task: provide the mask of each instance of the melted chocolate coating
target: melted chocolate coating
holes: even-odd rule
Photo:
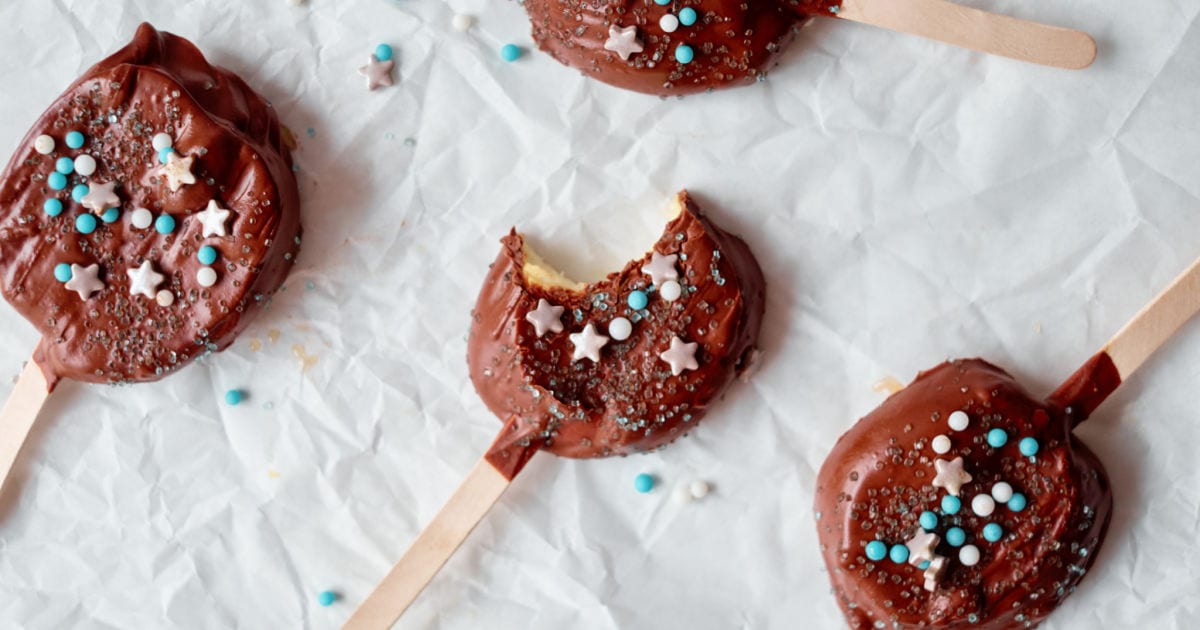
[[[87,71],[60,96],[38,120],[15,152],[0,182],[0,280],[5,297],[44,335],[34,355],[52,387],[62,377],[94,382],[152,381],[207,352],[226,348],[285,279],[299,246],[299,194],[277,117],[270,105],[230,71],[209,65],[198,49],[186,40],[142,24],[130,44]],[[75,230],[76,217],[90,212],[70,197],[74,185],[116,182],[121,216],[86,235]],[[171,192],[150,140],[159,132],[171,134],[177,154],[194,158],[195,183]],[[105,287],[85,300],[55,279],[54,268],[60,263],[99,264]],[[170,289],[175,301],[168,307],[142,295],[131,295],[128,271],[148,260],[166,279],[158,289]],[[98,168],[89,178],[73,173],[65,190],[53,191],[46,182],[59,157],[94,156]],[[193,216],[212,200],[231,211],[224,236],[203,237],[200,221]],[[175,218],[176,228],[166,235],[132,226],[131,211],[139,206]],[[218,251],[216,284],[205,289],[197,282],[197,249],[208,244]],[[44,133],[56,139],[55,152],[44,156],[34,149],[35,138]],[[81,149],[69,149],[63,138],[70,130],[84,133],[88,140]],[[55,218],[42,211],[45,200],[60,199],[66,209]]]
[[[641,271],[651,255],[630,262],[624,269],[578,291],[532,284],[525,277],[523,239],[514,231],[501,241],[504,247],[488,273],[473,313],[468,345],[470,376],[485,404],[507,424],[486,457],[510,479],[538,449],[573,458],[600,457],[652,450],[672,441],[698,423],[710,405],[748,364],[758,335],[765,304],[765,281],[755,258],[742,240],[721,230],[704,217],[686,193],[679,194],[682,212],[667,225],[654,250],[664,255],[678,254],[677,268],[684,290],[681,298],[669,303],[651,288],[650,278]],[[568,337],[590,323],[607,336],[608,322],[619,315],[633,322],[633,334],[624,341],[611,340],[601,351],[601,362],[572,361],[573,346]],[[695,356],[700,366],[676,376],[658,355],[668,348],[672,336],[700,344]],[[537,307],[540,297],[563,307],[563,331],[539,337],[525,315]],[[648,291],[649,305],[637,312],[626,304],[632,290]]]
[[[815,504],[819,539],[835,595],[851,628],[975,628],[986,630],[1033,627],[1070,595],[1094,560],[1112,516],[1112,497],[1107,476],[1098,458],[1070,433],[1079,416],[1063,412],[1067,404],[1083,409],[1069,394],[1043,406],[1028,396],[1006,372],[980,359],[949,362],[920,374],[914,382],[890,398],[841,437],[819,473]],[[903,544],[921,529],[917,518],[925,510],[936,512],[940,524],[932,531],[942,539],[934,552],[947,559],[947,569],[933,592],[925,590],[922,570],[910,564],[868,560],[864,546],[875,539],[888,545]],[[946,490],[932,486],[935,459],[950,460],[962,456],[972,480],[961,488],[962,510],[956,515],[945,515],[939,507]],[[1014,511],[997,501],[994,513],[984,518],[971,511],[971,497],[986,493],[1003,480],[1029,500],[1024,510]],[[1074,390],[1097,404],[1121,381],[1102,369],[1080,371],[1059,392]],[[965,566],[945,539],[945,530],[954,525],[966,531],[966,544],[977,545],[983,557],[976,566]],[[946,418],[959,409],[970,415],[970,425],[963,431],[950,430]],[[1036,437],[1041,447],[1033,458],[1020,455],[1018,444],[1023,437]],[[998,449],[989,446],[984,436],[994,427],[1006,430],[1008,442]],[[929,445],[936,435],[948,435],[953,445],[948,453],[937,455]],[[994,544],[983,539],[982,528],[992,522],[1002,525],[1003,537]]]
[[[657,95],[682,95],[726,87],[751,84],[763,78],[776,57],[793,39],[795,29],[812,15],[832,13],[841,0],[677,0],[663,7],[650,0],[525,0],[524,5],[532,23],[532,36],[537,45],[560,62],[582,71],[585,75],[621,88]],[[624,61],[617,53],[605,49],[610,27],[636,26],[643,50]],[[666,13],[676,14],[685,7],[693,8],[700,16],[693,26],[680,25],[673,33],[664,32],[659,21]],[[695,60],[684,64],[676,59],[675,49],[683,43],[695,50]]]

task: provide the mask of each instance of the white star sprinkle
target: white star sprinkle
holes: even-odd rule
[[[172,192],[176,192],[184,185],[191,185],[196,183],[196,179],[191,171],[194,160],[193,156],[181,158],[177,152],[169,152],[167,156],[167,162],[160,167],[160,173],[167,178],[169,187]]]
[[[935,555],[934,551],[936,547],[940,542],[940,537],[935,534],[922,530],[921,529],[905,544],[909,551],[908,563],[917,566],[926,561],[932,561]]]
[[[227,236],[226,223],[230,215],[230,211],[221,207],[215,200],[210,200],[205,210],[199,212],[194,215],[202,224],[202,237],[219,236]]]
[[[367,78],[368,84],[368,89],[372,91],[384,86],[391,86],[395,83],[391,75],[394,64],[394,60],[380,61],[375,55],[371,55],[368,64],[360,68],[358,72]]]
[[[98,278],[100,269],[98,264],[92,264],[86,267],[75,264],[71,264],[72,278],[65,283],[65,288],[77,292],[81,299],[86,300],[94,293],[104,288],[106,284]]]
[[[609,28],[609,36],[604,45],[605,49],[616,53],[620,56],[622,60],[628,60],[632,54],[643,52],[643,46],[638,40],[636,26],[629,26],[622,28],[612,24]]]
[[[652,252],[651,261],[642,267],[641,271],[646,274],[651,276],[652,285],[658,286],[668,280],[674,280],[678,279],[678,273],[675,266],[678,256],[674,254],[664,256],[656,251]]]
[[[89,191],[80,201],[81,205],[99,215],[109,208],[114,207],[119,207],[120,203],[120,198],[115,192],[115,182],[101,183],[93,182],[89,187]]]
[[[686,370],[696,370],[699,366],[694,355],[698,347],[697,342],[685,343],[676,336],[672,336],[669,349],[659,354],[659,358],[671,365],[672,374],[677,376]]]
[[[934,556],[929,565],[924,571],[924,589],[931,592],[935,591],[946,569],[946,558],[941,556]]]
[[[156,296],[157,287],[165,280],[163,275],[155,271],[151,262],[146,259],[139,268],[126,270],[130,280],[130,295],[136,295],[140,294],[148,298],[154,299]]]
[[[572,361],[575,362],[587,357],[594,362],[599,362],[600,349],[608,343],[609,338],[596,332],[594,325],[590,323],[585,326],[582,332],[569,334],[569,338],[574,347]]]
[[[957,457],[950,461],[938,459],[933,462],[937,473],[935,478],[932,482],[932,486],[946,489],[949,494],[958,497],[962,486],[972,480],[972,476],[963,470],[963,457]]]
[[[540,298],[536,309],[527,313],[525,319],[534,326],[536,335],[540,337],[544,336],[547,332],[558,333],[562,332],[563,328],[561,317],[565,307],[552,305],[545,298]]]

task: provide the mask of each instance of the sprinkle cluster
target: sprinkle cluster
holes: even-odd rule
[[[646,290],[634,289],[627,294],[625,301],[631,317],[617,316],[607,322],[607,335],[599,333],[594,322],[587,322],[580,331],[568,334],[569,340],[573,346],[572,363],[586,359],[598,363],[601,359],[601,350],[612,340],[623,341],[629,338],[634,330],[634,322],[640,320],[650,302],[650,296]],[[652,286],[657,288],[658,297],[668,302],[674,302],[682,296],[683,290],[676,265],[677,254],[664,255],[654,251],[648,263],[641,268],[643,274],[650,276]],[[674,334],[669,341],[669,348],[659,353],[658,358],[670,366],[671,373],[677,376],[688,370],[698,369],[699,365],[695,355],[699,345],[695,342],[687,343]],[[535,334],[540,338],[549,333],[557,334],[563,332],[562,316],[565,307],[552,304],[544,298],[539,298],[537,308],[526,313],[525,320],[534,326]]]
[[[935,534],[948,518],[960,513],[964,507],[963,487],[974,479],[965,468],[963,458],[959,456],[949,460],[940,458],[932,460],[935,472],[931,485],[945,491],[936,510],[923,510],[918,517],[919,528],[906,542],[889,545],[883,540],[872,540],[865,544],[866,557],[874,563],[887,558],[898,564],[909,563],[924,571],[924,588],[929,591],[935,590],[947,571],[950,559],[935,552],[942,542],[957,550],[957,559],[964,566],[974,566],[981,561],[983,551],[975,544],[967,544],[968,533],[959,526],[951,526],[944,529],[941,536]],[[969,506],[972,513],[981,518],[992,517],[1000,503],[1012,512],[1021,512],[1027,507],[1027,499],[1005,480],[993,484],[988,492],[969,497]],[[974,536],[975,542],[997,543],[1005,536],[1003,525],[990,520]],[[965,433],[971,425],[970,416],[960,409],[948,415],[947,424],[952,433]],[[954,441],[949,434],[939,434],[930,441],[930,448],[938,455],[948,454],[953,448]],[[993,428],[985,433],[986,444],[995,449],[1004,447],[1009,441],[1008,432],[999,428]],[[1041,446],[1036,438],[1024,437],[1018,442],[1022,456],[1034,457]]]
[[[617,53],[623,60],[628,61],[632,55],[643,52],[644,48],[636,26],[620,27],[614,24],[609,27],[609,36],[604,45],[604,49]],[[675,33],[681,26],[688,27],[695,25],[701,19],[699,14],[693,7],[685,7],[676,12],[668,12],[659,17],[659,26],[664,33]],[[685,65],[694,61],[696,53],[692,46],[681,44],[674,49],[674,56],[677,62]],[[671,4],[672,0],[654,0],[656,5],[667,6]]]
[[[51,193],[43,204],[43,211],[53,219],[65,212],[67,200],[59,194],[70,186],[69,200],[87,210],[74,218],[75,232],[90,235],[103,223],[112,224],[120,220],[122,200],[115,181],[100,181],[96,174],[101,165],[92,154],[83,151],[89,140],[83,132],[72,130],[63,135],[63,143],[69,151],[53,160],[54,170],[46,176],[46,184]],[[153,136],[151,143],[158,161],[157,171],[172,193],[198,182],[193,171],[196,156],[177,153],[171,134],[161,132]],[[102,269],[98,263],[84,265],[62,262],[54,267],[54,276],[68,290],[76,292],[82,300],[88,300],[107,286],[100,277]],[[175,302],[175,293],[158,287],[167,279],[147,260],[137,267],[125,270],[130,282],[130,294],[143,296],[166,308]],[[179,222],[168,212],[155,216],[149,209],[138,207],[129,214],[131,227],[136,230],[154,229],[158,234],[167,235],[176,231]],[[230,211],[221,207],[216,200],[210,200],[207,208],[193,215],[201,224],[203,237],[226,236]],[[205,288],[215,285],[218,276],[212,265],[218,260],[217,249],[205,244],[196,254],[203,266],[196,272],[196,283]],[[54,155],[59,144],[53,136],[43,134],[34,140],[34,148],[40,155]]]

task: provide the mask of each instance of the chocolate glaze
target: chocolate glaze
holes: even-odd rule
[[[289,153],[282,140],[278,118],[270,105],[230,71],[209,65],[198,49],[186,40],[142,24],[130,44],[87,71],[60,96],[38,120],[15,152],[0,182],[0,277],[4,295],[43,335],[34,356],[52,386],[62,377],[95,382],[152,381],[207,352],[226,348],[285,279],[299,246],[299,196]],[[89,211],[70,198],[74,184],[118,181],[121,217],[85,236],[74,229],[76,217]],[[170,191],[150,141],[159,131],[171,134],[178,154],[194,156],[195,184]],[[58,263],[99,264],[105,288],[85,301],[53,278]],[[159,306],[152,298],[130,294],[127,272],[145,260],[151,261],[176,299],[170,307]],[[73,174],[65,191],[53,191],[45,182],[58,157],[94,156],[99,167],[90,178]],[[200,222],[190,215],[204,209],[211,198],[233,212],[226,223],[228,236],[202,238]],[[177,228],[167,235],[131,226],[131,211],[138,206],[175,217]],[[209,244],[219,251],[216,285],[203,289],[196,280],[198,247]],[[35,152],[34,140],[43,133],[56,139],[56,150],[48,156]],[[79,150],[68,149],[63,137],[72,130],[84,133],[88,142]],[[42,204],[50,197],[61,199],[66,209],[56,218],[45,214]]]
[[[832,13],[841,0],[678,0],[662,7],[651,0],[525,0],[524,5],[532,23],[532,36],[537,45],[560,62],[580,70],[585,75],[622,88],[657,95],[682,95],[726,87],[750,84],[762,79],[779,53],[793,40],[795,29],[812,15]],[[643,51],[623,61],[617,53],[604,49],[610,26],[636,26]],[[695,9],[700,17],[693,26],[680,26],[672,33],[666,33],[658,22],[666,13],[676,14],[686,6]],[[682,43],[694,48],[695,59],[687,65],[676,60],[675,49]]]
[[[837,600],[852,628],[976,628],[984,630],[1031,627],[1041,621],[1073,591],[1097,555],[1112,514],[1112,497],[1107,476],[1097,457],[1070,433],[1079,417],[1066,414],[1061,404],[1077,404],[1075,397],[1056,399],[1048,405],[1036,402],[1004,371],[977,358],[946,363],[920,374],[912,384],[892,396],[840,438],[819,473],[815,504],[819,541]],[[940,524],[933,532],[942,538],[935,553],[946,557],[948,569],[933,592],[924,589],[923,572],[913,565],[867,560],[864,548],[872,539],[901,545],[920,529],[917,518],[925,509],[938,513]],[[950,460],[961,455],[973,480],[961,488],[962,510],[955,516],[944,515],[938,506],[945,490],[931,486],[934,459]],[[978,517],[970,507],[972,496],[988,492],[997,481],[1005,481],[1028,499],[1028,507],[1017,513],[998,502],[991,517]],[[969,567],[958,561],[958,550],[946,544],[944,533],[949,526],[960,526],[983,554],[979,564]],[[972,421],[965,431],[951,431],[946,418],[957,409],[967,412]],[[1027,435],[1037,438],[1041,448],[1033,459],[1019,454],[1018,441]],[[1000,523],[1005,534],[998,543],[987,542],[980,532],[990,522]],[[1005,429],[1008,443],[993,449],[984,439],[989,428]],[[949,435],[953,449],[940,456],[929,447],[933,436]]]
[[[523,272],[526,255],[522,237],[514,231],[502,240],[503,249],[491,267],[473,311],[468,346],[470,376],[483,401],[506,425],[486,457],[504,474],[512,478],[537,449],[573,458],[602,457],[650,450],[669,443],[697,424],[710,405],[745,367],[756,342],[765,305],[765,285],[762,272],[745,242],[710,223],[685,192],[678,197],[682,212],[668,223],[654,250],[664,255],[679,254],[677,267],[684,290],[682,298],[670,303],[657,294],[641,267],[651,259],[649,254],[579,291],[532,284]],[[572,363],[573,346],[567,337],[591,322],[604,335],[609,321],[620,315],[633,321],[633,334],[624,341],[609,340],[598,364],[586,359]],[[696,356],[700,367],[674,376],[658,354],[666,349],[672,336],[700,344]],[[525,314],[536,308],[540,297],[563,307],[563,331],[538,338]],[[638,289],[649,292],[649,306],[637,313],[626,304],[629,292]]]
[[[1108,353],[1103,351],[1093,356],[1047,399],[1047,404],[1062,411],[1068,417],[1071,429],[1083,421],[1110,395],[1114,392],[1121,383],[1121,376]]]

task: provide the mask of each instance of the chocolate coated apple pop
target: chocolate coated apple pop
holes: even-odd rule
[[[1111,519],[1113,499],[1108,478],[1099,459],[1071,432],[1200,309],[1200,264],[1198,260],[1042,403],[1032,398],[1002,369],[978,359],[953,361],[923,373],[840,437],[820,470],[814,505],[819,541],[837,601],[852,628],[977,628],[988,630],[1035,627],[1073,592],[1095,560]]]
[[[903,31],[965,47],[1042,64],[1073,68],[1088,66],[1095,56],[1095,42],[1084,33],[1013,19],[938,0],[525,0],[524,4],[532,24],[532,36],[537,45],[560,62],[577,69],[587,76],[626,89],[657,95],[683,95],[761,81],[778,56],[793,39],[797,28],[813,16],[838,17]]]
[[[299,197],[289,155],[273,108],[232,72],[210,65],[192,43],[143,23],[130,44],[84,73],[41,115],[14,154],[0,181],[0,286],[6,299],[43,335],[34,356],[51,390],[61,377],[94,382],[153,381],[208,352],[226,348],[283,282],[300,244]]]
[[[507,425],[487,458],[511,477],[537,449],[568,457],[599,457],[651,450],[672,441],[698,423],[710,404],[751,361],[765,305],[765,278],[744,241],[720,229],[701,213],[686,192],[678,195],[675,215],[650,253],[594,284],[575,283],[548,267],[515,231],[501,241],[503,246],[485,281],[473,313],[468,359],[472,381],[486,404]]]
[[[537,451],[578,458],[629,454],[662,447],[694,427],[735,378],[751,367],[765,304],[764,275],[746,244],[706,219],[685,191],[675,198],[675,212],[652,251],[596,283],[576,283],[548,266],[515,231],[503,239],[501,252],[489,270],[474,309],[468,343],[468,363],[471,379],[486,404],[504,423],[495,441],[432,521],[346,623],[343,630],[371,630],[389,627],[411,604]]]

